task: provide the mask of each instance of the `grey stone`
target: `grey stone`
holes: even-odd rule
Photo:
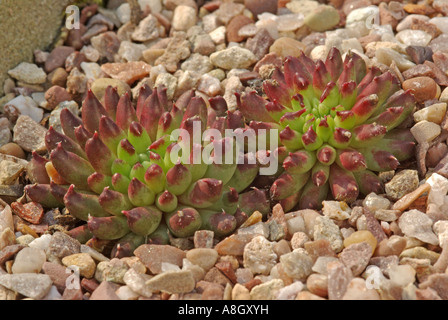
[[[385,189],[387,196],[394,200],[398,200],[405,195],[413,191],[418,187],[419,183],[418,170],[402,170],[393,177],[392,180],[385,184]]]
[[[438,237],[435,234],[432,229],[433,221],[429,216],[418,210],[414,209],[405,212],[401,215],[398,221],[399,226],[403,233],[407,236],[416,238],[426,243],[429,243],[434,245],[438,245],[439,243]]]
[[[13,130],[14,134],[13,137],[13,141],[16,143],[26,151],[31,152],[31,151],[42,152],[46,151],[45,139],[45,135],[47,130],[28,116],[24,115],[20,115],[15,125]]]
[[[0,275],[0,285],[1,285],[11,290],[19,293],[29,298],[37,300],[44,298],[50,290],[52,285],[52,281],[50,276],[44,274],[24,273],[22,274],[10,274]]]

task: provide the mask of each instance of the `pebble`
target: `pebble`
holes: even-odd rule
[[[433,122],[440,125],[442,122],[447,110],[447,103],[443,102],[441,103],[437,103],[421,109],[417,111],[413,114],[414,120],[415,122],[419,122],[425,120],[431,122]]]
[[[271,46],[269,49],[270,54],[271,53],[276,53],[276,55],[280,57],[285,58],[289,56],[294,56],[296,57],[300,55],[302,51],[305,51],[306,47],[303,43],[294,39],[292,39],[288,37],[282,37],[275,40],[275,41]]]
[[[142,20],[141,20],[139,24],[132,34],[131,36],[133,41],[144,42],[156,39],[159,37],[159,32],[157,20],[152,14],[149,14],[149,15]]]
[[[328,278],[326,275],[322,274],[312,274],[307,278],[306,282],[306,286],[309,291],[309,292],[323,298],[327,298],[328,294]]]
[[[182,267],[182,262],[186,255],[184,251],[168,245],[140,245],[134,252],[135,256],[137,256],[153,274],[159,274],[162,270],[162,262],[169,263]]]
[[[49,275],[55,287],[61,292],[62,292],[66,289],[67,279],[73,274],[70,272],[66,272],[67,268],[59,264],[55,263],[48,262],[44,262],[42,266],[42,270],[44,274]]]
[[[219,95],[222,91],[221,88],[221,84],[219,80],[215,77],[208,75],[210,74],[205,74],[200,77],[197,87],[197,90],[202,92],[206,94],[207,96],[212,97]]]
[[[18,202],[14,202],[10,205],[14,213],[18,216],[26,221],[36,225],[41,223],[44,216],[44,210],[42,206],[38,203],[34,202],[30,202],[23,204],[22,204]]]
[[[279,291],[284,287],[284,282],[280,279],[273,279],[258,285],[254,286],[250,292],[250,296],[251,300],[272,300],[276,299],[277,296]]]
[[[405,210],[415,201],[424,193],[430,190],[431,186],[427,183],[423,183],[425,184],[420,185],[417,189],[412,192],[411,193],[404,196],[399,200],[393,204],[392,208],[393,210],[397,210],[404,211]]]
[[[291,12],[296,13],[300,13],[304,15],[305,16],[309,14],[319,6],[319,3],[311,0],[300,0],[298,1],[291,1],[287,3],[286,4],[286,8],[290,10]]]
[[[120,47],[118,51],[118,54],[121,58],[122,62],[136,61],[140,60],[142,56],[144,51],[147,50],[146,46],[142,44],[139,44],[128,41],[122,41],[120,45]],[[101,69],[99,65],[95,63],[91,63],[90,66],[95,66],[94,70],[97,74]],[[86,73],[86,74],[88,78],[92,78],[94,77],[90,76]],[[100,77],[96,76],[95,79]]]
[[[63,258],[80,252],[80,244],[77,240],[66,234],[62,232],[58,231],[53,234],[47,251],[47,255],[62,259]]]
[[[65,87],[67,81],[68,75],[68,73],[64,68],[60,67],[48,74],[48,80],[52,83],[50,84],[57,85],[63,87]]]
[[[283,269],[287,276],[293,279],[301,281],[305,281],[306,279],[312,272],[313,261],[309,254],[303,249],[296,249],[289,253],[280,256],[280,261]]]
[[[71,94],[79,94],[86,93],[88,88],[87,87],[87,80],[88,80],[85,74],[80,72],[77,68],[74,68],[70,73],[67,79],[67,85],[66,83],[67,91]]]
[[[115,293],[116,293],[118,297],[122,300],[138,300],[138,299],[140,295],[129,288],[131,287],[126,286],[123,286],[119,287]]]
[[[414,63],[418,64],[418,65],[423,63],[428,60],[428,61],[432,60],[432,56],[433,54],[432,50],[428,47],[416,46],[409,46],[407,47],[406,48],[406,52]]]
[[[438,245],[439,243],[438,237],[435,235],[432,229],[433,222],[431,218],[424,213],[418,210],[414,209],[413,210],[407,211],[402,214],[398,220],[399,226],[403,233],[407,236],[416,238],[426,243],[429,243],[434,245]]]
[[[172,26],[174,30],[181,31],[187,31],[187,30],[195,25],[197,21],[197,17],[196,10],[190,6],[184,5],[178,5],[174,10],[174,12],[172,22]]]
[[[186,258],[192,263],[199,266],[206,271],[210,270],[215,264],[218,258],[218,254],[216,250],[212,249],[204,248],[196,248],[188,251],[186,255]]]
[[[327,275],[327,267],[328,263],[334,261],[338,261],[338,258],[330,256],[318,256],[316,260],[312,267],[312,271],[323,275]]]
[[[378,48],[375,52],[375,56],[378,61],[379,62],[389,66],[394,62],[398,68],[401,72],[405,71],[414,66],[415,66],[415,64],[404,57],[404,56],[397,52],[392,49],[384,47],[380,47],[382,48]]]
[[[14,230],[14,224],[12,212],[11,208],[9,205],[5,207],[0,212],[0,231],[4,230],[8,228],[11,230]]]
[[[96,267],[95,274],[95,279],[100,282],[104,281],[108,281],[121,284],[124,284],[124,277],[126,273],[129,269],[129,267],[124,261],[114,258],[115,259],[105,261],[101,261]]]
[[[244,26],[253,23],[253,20],[248,17],[244,15],[237,15],[231,19],[226,29],[226,37],[228,42],[240,42],[242,41],[246,38],[240,35],[239,34],[239,30]]]
[[[436,263],[440,256],[440,254],[420,246],[419,246],[411,248],[407,249],[406,249],[399,255],[400,259],[403,259],[404,257],[420,259],[429,259],[432,265]]]
[[[46,253],[41,249],[28,247],[21,250],[16,256],[13,264],[11,269],[13,274],[26,273],[40,273],[43,265],[46,261]]]
[[[442,102],[448,103],[448,87],[444,89],[441,94],[439,100]]]
[[[19,81],[24,82],[30,84],[42,84],[46,82],[47,76],[43,69],[38,67],[37,65],[25,62],[23,62],[13,69],[9,70],[8,73],[11,77]]]
[[[353,277],[351,272],[349,268],[345,266],[341,261],[337,261],[327,263],[328,283],[328,300],[341,300],[346,292],[347,288]]]
[[[246,287],[238,283],[233,287],[232,292],[232,300],[249,300],[251,299],[250,292]]]
[[[110,62],[114,61],[115,54],[117,54],[121,43],[117,36],[115,32],[110,31],[103,33],[98,35],[91,38],[90,41],[93,48],[97,50],[100,56],[106,58]]]
[[[119,300],[119,298],[115,292],[119,289],[119,285],[111,282],[104,281],[100,283],[100,284],[93,292],[89,299],[90,300]]]
[[[193,71],[198,73],[202,75],[212,70],[213,66],[209,57],[207,56],[202,55],[198,53],[193,53],[192,55],[181,64],[181,69],[185,71]]]
[[[438,136],[439,136],[441,132],[441,128],[438,124],[424,120],[415,124],[410,130],[413,135],[415,139],[418,143],[422,143],[429,142],[433,140]]]
[[[396,39],[408,46],[421,46],[423,47],[428,45],[432,38],[431,35],[424,31],[420,30],[411,30],[407,29],[409,30],[404,30],[397,33],[396,35]]]
[[[362,278],[356,277],[351,280],[343,297],[342,296],[342,300],[380,300],[381,298],[378,292],[374,289],[368,289],[366,285],[366,281]]]
[[[220,5],[219,9],[214,12],[214,13],[222,24],[227,25],[230,20],[235,16],[240,14],[244,11],[245,7],[242,3],[225,2]]]
[[[385,184],[386,195],[393,200],[397,200],[417,189],[419,185],[419,179],[417,170],[412,170],[406,169],[397,173],[392,179],[392,180]]]
[[[316,220],[314,227],[314,240],[324,239],[329,241],[332,249],[337,253],[343,249],[343,241],[341,233],[338,226],[331,219],[327,217],[322,217],[318,216]]]
[[[6,118],[0,118],[0,146],[2,146],[2,147],[10,142],[12,138],[12,136],[10,128],[10,123],[8,119]],[[4,153],[6,152],[1,152]]]
[[[38,107],[36,103],[31,97],[27,97],[22,95],[20,95],[15,98],[11,100],[7,103],[7,105],[14,106],[19,111],[21,115],[25,115],[30,117],[30,118],[36,122],[40,122],[43,118],[43,109],[39,108]]]
[[[59,46],[52,50],[49,56],[46,60],[45,65],[45,70],[48,74],[49,73],[56,69],[60,67],[65,67],[65,64],[67,57],[71,55],[76,50],[72,47],[68,46]]]
[[[307,233],[301,232],[300,231],[294,233],[290,241],[292,249],[295,250],[293,249],[303,248],[305,243],[311,240],[309,238],[306,234]]]
[[[67,101],[71,101],[73,97],[72,96],[65,88],[55,85],[48,89],[45,94],[45,98],[47,102],[46,107],[47,110],[52,110],[58,106],[61,102]]]
[[[146,286],[146,281],[150,280],[152,277],[149,275],[142,273],[137,272],[137,271],[132,268],[130,268],[125,274],[123,278],[123,280],[128,287],[133,291],[142,296],[150,298],[152,295],[152,290]]]
[[[310,29],[314,31],[321,32],[331,29],[339,24],[340,18],[338,11],[332,6],[328,5],[320,5],[305,17],[304,22]]]
[[[399,256],[401,253],[405,248],[407,243],[405,238],[397,235],[393,235],[388,239],[386,239],[380,242],[378,245],[374,255],[377,256]]]
[[[101,65],[101,70],[112,78],[123,81],[129,85],[131,85],[137,81],[142,79],[148,76],[152,67],[146,63],[142,61],[131,61],[126,63],[108,63]]]
[[[186,33],[184,32],[178,31],[173,33],[173,35],[166,48],[165,52],[158,58],[156,60],[154,64],[155,66],[159,65],[163,65],[167,71],[173,73],[177,70],[179,62],[188,58],[191,54],[190,47],[190,42],[186,38]]]
[[[124,24],[130,21],[131,15],[131,11],[129,3],[122,3],[115,11],[117,17],[122,24]]]
[[[5,229],[3,229],[0,233],[0,250],[2,250],[7,247],[15,244],[16,243],[16,239],[15,235],[13,231],[15,229],[11,229],[7,228]]]
[[[39,300],[43,298],[47,295],[50,290],[52,286],[52,282],[51,278],[47,275],[43,274],[27,273],[22,273],[20,274],[6,274],[0,275],[0,285],[1,285],[24,296],[35,300]]]
[[[1,160],[0,163],[0,184],[5,185],[14,185],[21,173],[25,170],[24,166],[18,163],[12,161],[6,160]]]
[[[442,33],[448,33],[448,17],[435,17],[431,19],[428,22],[435,25]]]
[[[431,275],[423,282],[419,284],[419,288],[423,289],[430,288],[435,291],[440,298],[445,300],[448,299],[448,274],[437,273],[432,275]]]
[[[375,250],[377,245],[377,240],[374,235],[370,231],[366,230],[358,230],[345,239],[344,240],[344,246],[345,248],[349,247],[349,246],[357,243],[366,242],[369,244],[372,249],[372,255]]]
[[[448,38],[448,34],[444,34],[446,33],[442,34],[438,37],[430,42],[429,46],[432,50],[434,52],[441,51],[445,51],[445,53],[448,49],[448,45],[447,42]]]
[[[254,54],[250,50],[240,47],[234,46],[214,53],[210,55],[210,59],[211,63],[217,67],[228,70],[235,69],[245,69],[249,67],[254,64],[257,60]]]
[[[192,272],[188,270],[182,270],[180,271],[172,271],[161,273],[146,281],[146,286],[149,290],[153,291],[161,291],[166,292],[170,294],[179,293],[187,293],[191,291],[195,288],[195,281]]]
[[[80,275],[86,278],[91,278],[93,277],[95,273],[96,267],[95,261],[93,259],[89,254],[85,253],[79,253],[75,254],[69,255],[62,258],[62,262],[65,266],[70,267],[75,267],[79,268],[79,271]]]
[[[120,96],[126,93],[127,92],[131,92],[130,86],[125,82],[121,80],[117,79],[105,78],[101,78],[96,80],[92,83],[91,89],[92,91],[99,100],[102,100],[104,96],[105,91],[108,86],[111,86],[117,88],[117,91]]]
[[[322,204],[323,205],[322,212],[323,214],[331,219],[338,220],[342,221],[348,219],[350,216],[350,212],[351,212],[350,208],[345,202],[341,201],[323,201]]]
[[[277,9],[278,3],[276,0],[245,0],[244,3],[245,7],[256,17],[260,14],[267,12],[275,14],[277,13]]]
[[[268,241],[265,237],[261,236],[255,236],[244,248],[243,259],[244,263],[244,267],[249,269],[255,274],[259,274],[268,275],[271,269],[276,265],[277,261],[277,256],[274,250],[273,243]]]
[[[354,9],[347,15],[345,25],[346,29],[352,29],[357,31],[362,36],[366,36],[369,32],[369,25],[371,26],[375,17],[379,17],[379,8],[376,6],[366,6],[366,7]]]
[[[224,91],[225,91],[223,96],[226,101],[227,105],[229,111],[233,111],[237,109],[238,104],[237,103],[237,99],[235,93],[241,93],[244,89],[244,88],[239,77],[237,76],[233,76],[229,78],[228,78],[226,83],[225,86]]]
[[[257,59],[257,60],[261,60],[269,51],[269,49],[274,42],[274,40],[271,36],[269,32],[264,28],[258,30],[254,36],[255,37],[247,39],[246,43],[245,48],[248,49],[253,52]]]
[[[348,246],[344,248],[344,250],[340,253],[339,257],[342,262],[351,270],[354,276],[360,275],[365,269],[369,263],[371,257],[374,251],[369,243],[362,241],[364,242],[355,243]]]
[[[389,200],[386,198],[382,196],[376,194],[372,192],[372,193],[368,194],[363,201],[363,206],[369,208],[370,211],[375,212],[378,210],[385,209],[389,209],[391,204]]]
[[[13,130],[13,141],[17,144],[24,150],[30,152],[35,151],[40,153],[46,150],[44,138],[47,130],[42,126],[35,121],[30,117],[26,115],[21,115],[17,120]]]

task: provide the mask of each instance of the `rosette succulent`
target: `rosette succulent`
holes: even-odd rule
[[[240,97],[239,108],[248,122],[248,126],[259,132],[260,129],[277,129],[279,133],[276,138],[280,146],[274,152],[281,166],[274,182],[269,186],[271,199],[280,202],[287,211],[293,208],[320,208],[329,191],[335,200],[353,202],[361,192],[365,195],[371,192],[383,193],[383,186],[376,172],[396,170],[401,162],[413,157],[414,143],[410,130],[398,127],[411,113],[416,105],[412,92],[400,90],[400,81],[390,72],[382,72],[374,66],[368,70],[363,59],[353,52],[349,52],[343,60],[339,51],[333,47],[325,60],[314,61],[302,53],[299,57],[287,57],[284,61],[282,70],[276,67],[270,79],[262,83],[266,98],[249,91]]]
[[[230,112],[224,99],[220,97],[209,99],[209,106],[203,98],[195,96],[193,91],[186,92],[174,103],[168,101],[165,88],[151,89],[145,85],[140,90],[135,109],[128,93],[120,97],[115,88],[107,87],[104,98],[104,106],[90,90],[82,106],[82,119],[66,109],[62,109],[60,117],[63,134],[50,127],[46,135],[45,142],[50,155],[48,159],[34,153],[29,172],[37,184],[26,186],[26,192],[29,198],[48,207],[65,206],[71,215],[88,222],[70,231],[73,236],[98,248],[113,241],[116,245],[114,255],[128,254],[138,245],[147,241],[166,242],[168,236],[167,229],[175,237],[191,237],[197,229],[212,229],[218,237],[228,235],[255,210],[268,210],[270,206],[264,192],[256,189],[246,190],[258,173],[258,165],[246,161],[239,164],[235,161],[222,163],[214,160],[219,150],[224,156],[233,146],[227,137],[195,141],[193,129],[199,125],[202,134],[207,127],[222,131],[244,127],[243,115],[238,111]],[[178,137],[174,136],[175,129],[183,129]],[[203,156],[205,148],[209,149],[208,158]]]

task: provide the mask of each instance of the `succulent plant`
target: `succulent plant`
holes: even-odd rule
[[[371,192],[383,193],[383,186],[376,172],[395,170],[399,164],[413,156],[414,144],[413,138],[408,129],[398,127],[408,117],[415,107],[415,100],[411,92],[401,90],[399,80],[390,72],[381,72],[376,66],[368,69],[363,59],[354,52],[349,52],[344,59],[336,48],[332,48],[325,61],[319,60],[315,62],[303,53],[297,57],[287,57],[284,61],[282,69],[276,68],[273,72],[271,78],[263,83],[265,98],[253,92],[244,93],[239,100],[239,107],[250,127],[257,131],[261,129],[277,129],[279,133],[275,138],[280,147],[271,151],[275,153],[281,167],[274,182],[269,186],[271,199],[280,202],[287,211],[293,208],[320,208],[322,201],[326,199],[330,191],[334,199],[350,203],[357,199],[360,193],[365,195]]]
[[[229,152],[229,138],[225,137],[208,142],[193,141],[194,136],[181,135],[177,140],[172,141],[175,128],[190,133],[197,123],[202,130],[212,127],[222,133],[227,129],[235,129],[245,126],[240,111],[229,112],[225,101],[221,96],[209,99],[209,107],[203,98],[195,96],[193,91],[186,92],[174,103],[167,100],[166,88],[160,87],[153,90],[144,85],[140,90],[135,109],[128,93],[120,97],[115,88],[107,87],[103,105],[90,90],[82,106],[82,119],[64,108],[60,117],[63,134],[50,127],[44,139],[50,155],[48,160],[34,152],[29,171],[36,184],[27,186],[26,191],[29,198],[48,207],[65,206],[71,215],[87,223],[71,231],[72,235],[98,248],[102,248],[111,241],[116,241],[115,255],[122,255],[130,252],[138,245],[147,241],[159,242],[167,240],[167,230],[176,237],[189,237],[198,229],[211,229],[219,237],[229,234],[255,210],[269,210],[269,205],[264,193],[256,189],[250,189],[244,194],[239,194],[248,188],[258,173],[258,165],[250,162],[221,164],[213,159],[216,151]],[[209,162],[205,162],[201,153],[211,142],[214,146],[210,154]],[[183,147],[177,158],[173,162],[172,153]],[[199,154],[199,159],[192,159]]]

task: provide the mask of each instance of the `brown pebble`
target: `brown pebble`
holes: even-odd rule
[[[404,90],[412,90],[416,98],[417,102],[424,102],[424,101],[436,98],[440,95],[440,88],[437,84],[432,78],[426,77],[418,77],[410,79],[403,82],[402,86]]]
[[[266,12],[270,13],[277,14],[278,0],[244,0],[244,4],[248,10],[250,10],[256,18],[259,14]]]
[[[403,8],[407,13],[412,14],[431,15],[437,12],[430,6],[426,4],[417,4],[407,3]]]
[[[42,206],[39,203],[33,202],[22,204],[18,202],[14,202],[11,204],[11,208],[13,212],[14,213],[23,219],[33,224],[40,224],[42,220],[44,215],[44,211]]]
[[[47,104],[46,108],[50,110],[52,110],[58,106],[60,102],[68,101],[72,100],[72,96],[65,88],[55,85],[46,91],[45,96],[46,102],[47,100]]]
[[[49,73],[59,67],[65,67],[65,62],[68,56],[74,52],[75,50],[74,48],[67,46],[61,46],[54,49],[53,50],[45,63],[45,70],[48,74]]]
[[[248,17],[244,15],[237,15],[230,20],[228,26],[227,24],[226,33],[227,41],[230,42],[240,42],[244,40],[245,38],[241,36],[238,35],[238,31],[244,26],[248,24],[253,23],[253,20]]]
[[[215,267],[220,271],[228,278],[233,282],[231,283],[235,283],[237,282],[237,278],[234,270],[232,266],[231,262],[225,261],[221,261],[217,263],[216,262]]]
[[[256,278],[254,279],[253,279],[245,283],[244,284],[244,285],[249,291],[254,287],[262,283],[262,281],[260,279]]]
[[[21,147],[15,143],[8,143],[0,147],[0,153],[13,156],[19,158],[24,159],[26,158],[26,154],[25,153]]]
[[[67,81],[68,75],[67,71],[63,68],[62,69],[61,67],[56,69],[49,74],[47,78],[52,85],[56,85],[61,87],[65,87]]]
[[[314,273],[316,274],[312,274],[307,278],[306,282],[306,286],[309,291],[314,294],[321,297],[326,298],[328,295],[328,279],[326,275],[320,274]]]
[[[427,183],[420,185],[417,189],[408,194],[407,194],[400,199],[396,202],[394,204],[392,207],[392,210],[398,210],[403,211],[405,210],[416,200],[424,193],[430,190],[431,186]]]
[[[92,278],[93,279],[83,278],[81,281],[81,287],[85,290],[91,293],[94,292],[99,285],[99,283],[96,279]]]

